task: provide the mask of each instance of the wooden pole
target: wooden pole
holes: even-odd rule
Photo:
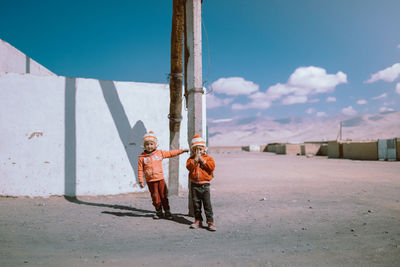
[[[180,135],[180,126],[182,118],[182,92],[183,70],[183,49],[184,27],[184,0],[173,0],[172,30],[171,31],[171,73],[169,74],[170,80],[170,108],[169,113],[170,143],[169,150],[174,150],[179,149],[180,145],[179,143]],[[168,181],[169,193],[176,195],[179,193],[179,157],[174,157],[169,159],[169,179]]]
[[[185,65],[187,69],[185,71],[185,86],[185,97],[187,98],[188,112],[188,141],[190,147],[190,142],[196,132],[197,133],[204,138],[202,118],[203,113],[202,106],[203,89],[202,78],[202,56],[201,23],[201,0],[186,0],[185,11]],[[194,214],[191,198],[191,190],[190,181],[188,182],[189,190],[189,197],[188,201],[189,215],[193,216]]]

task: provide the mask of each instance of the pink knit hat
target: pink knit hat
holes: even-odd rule
[[[193,147],[198,146],[202,146],[206,147],[206,143],[205,141],[199,134],[195,134],[191,142],[191,149],[193,149]]]
[[[158,140],[153,131],[150,131],[144,135],[143,138],[143,143],[147,141],[152,141],[156,143],[157,143]]]

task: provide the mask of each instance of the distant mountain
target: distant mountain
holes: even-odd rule
[[[339,134],[340,122],[342,122],[342,139],[363,140],[383,139],[388,138],[400,137],[400,111],[375,114],[368,114],[351,117],[339,114],[328,117],[318,118],[294,118],[276,119],[265,117],[253,117],[217,120],[208,122],[209,130],[209,146],[229,146],[257,144],[264,144],[276,142],[281,142],[300,143],[306,141],[317,141],[336,140]]]

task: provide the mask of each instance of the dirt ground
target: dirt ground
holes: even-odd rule
[[[212,199],[217,231],[211,232],[205,229],[188,229],[192,219],[187,216],[187,194],[170,197],[171,208],[175,216],[174,220],[152,220],[153,210],[149,196],[136,194],[101,197],[82,197],[76,200],[67,200],[62,197],[40,198],[0,198],[0,266],[206,266],[400,266],[400,162],[358,161],[278,155],[267,153],[233,152],[221,151],[210,154],[215,158],[217,167],[212,185]]]

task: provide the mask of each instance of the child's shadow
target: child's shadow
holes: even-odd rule
[[[105,211],[101,212],[104,214],[108,214],[121,217],[123,216],[140,217],[152,217],[154,216],[150,214],[142,215],[132,212],[114,212]],[[173,214],[173,218],[168,220],[176,222],[181,224],[190,225],[193,223],[182,216],[185,216],[182,214]]]
[[[70,202],[81,205],[85,205],[92,206],[112,208],[116,209],[127,210],[132,211],[130,212],[116,212],[104,211],[101,213],[122,217],[120,216],[141,217],[153,217],[153,216],[155,212],[147,210],[131,207],[119,205],[115,205],[107,204],[97,203],[82,201],[80,200],[76,197],[65,196],[65,199]],[[170,220],[181,224],[190,225],[191,223],[192,222],[182,216],[186,216],[183,214],[174,214],[172,219]]]

